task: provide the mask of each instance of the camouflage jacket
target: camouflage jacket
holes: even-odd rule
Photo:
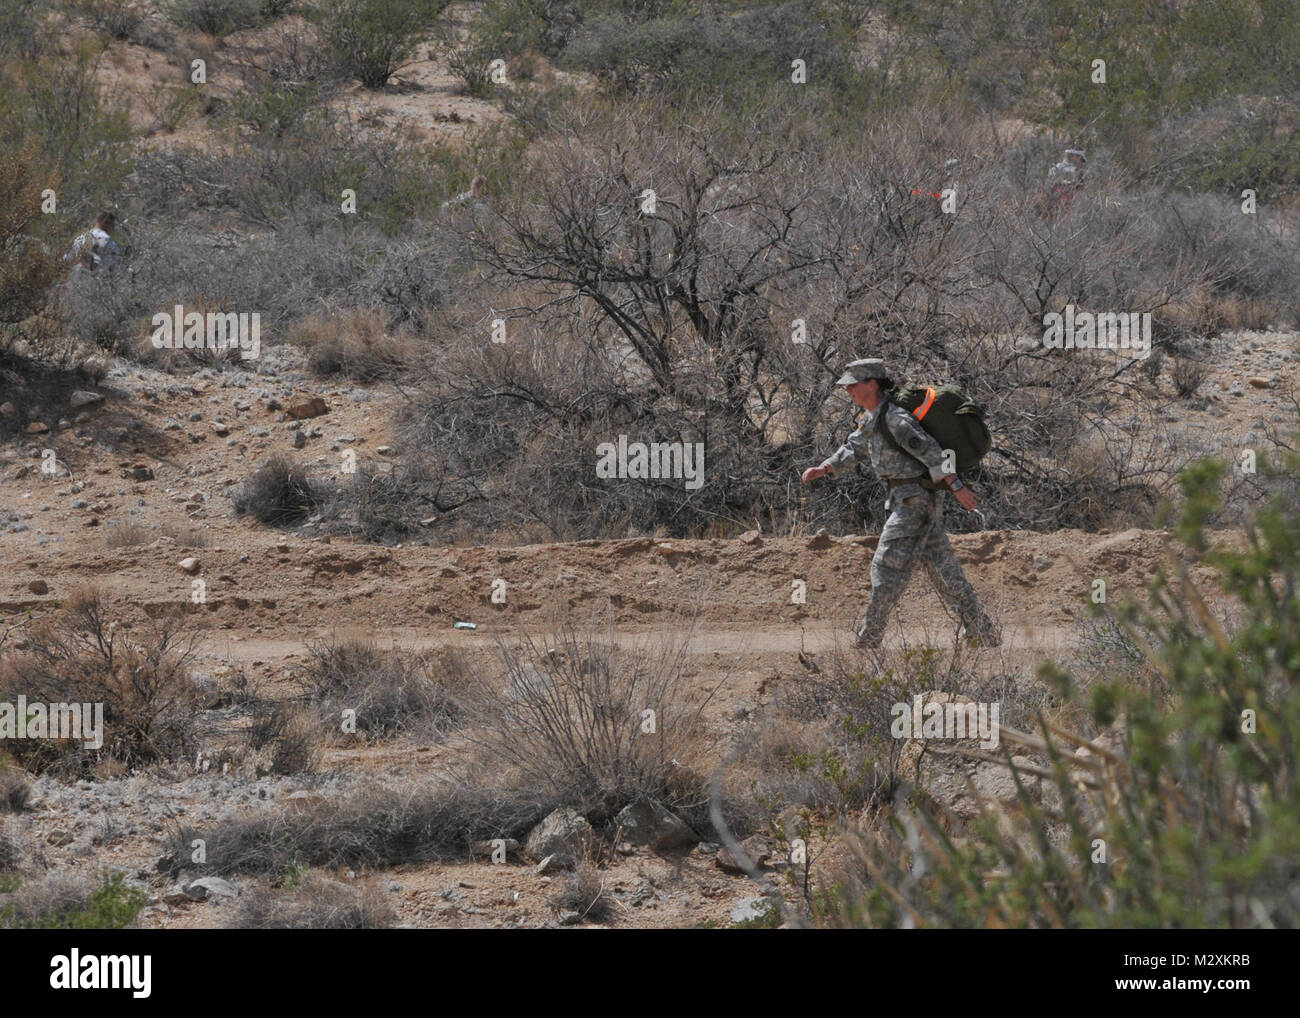
[[[901,448],[896,448],[885,440],[876,427],[876,420],[882,410],[867,413],[859,426],[839,449],[823,463],[832,477],[864,458],[869,458],[874,472],[884,481],[920,477],[928,474],[931,481],[938,481],[948,474],[943,468],[943,452],[940,446],[921,426],[909,412],[887,401],[882,407],[886,413],[882,426],[888,426]],[[905,498],[920,489],[920,485],[900,485],[890,495]]]
[[[1082,175],[1076,166],[1068,162],[1063,161],[1055,164],[1049,169],[1048,182],[1049,186],[1073,187],[1077,188],[1082,185]]]

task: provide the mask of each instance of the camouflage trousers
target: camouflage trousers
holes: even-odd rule
[[[942,492],[932,492],[910,485],[891,495],[890,514],[881,533],[870,571],[872,590],[866,614],[857,628],[858,646],[880,647],[890,613],[902,595],[917,563],[922,565],[943,602],[963,623],[967,636],[979,638],[992,646],[997,642],[996,628],[977,597],[951,547],[942,519]]]

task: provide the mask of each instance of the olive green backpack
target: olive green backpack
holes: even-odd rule
[[[955,452],[956,472],[961,473],[974,467],[992,449],[992,439],[984,420],[985,410],[957,385],[927,386],[909,383],[894,391],[889,401],[912,413],[923,429],[944,449]],[[897,449],[903,450],[888,428],[880,428],[883,439]]]

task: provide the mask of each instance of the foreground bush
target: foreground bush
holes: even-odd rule
[[[96,591],[84,591],[71,597],[60,614],[31,625],[25,649],[0,652],[0,699],[11,702],[23,695],[28,703],[102,706],[102,747],[86,748],[92,733],[83,729],[82,737],[67,739],[41,738],[13,739],[6,748],[21,765],[37,772],[51,768],[75,771],[89,767],[95,759],[110,758],[130,766],[189,757],[194,747],[194,724],[202,703],[202,693],[189,677],[188,666],[194,651],[193,634],[187,632],[181,615],[169,616],[141,634],[128,637],[113,623],[108,605]]]
[[[126,886],[120,873],[105,878],[95,887],[80,877],[48,876],[39,881],[19,882],[6,893],[0,893],[0,929],[59,929],[64,930],[121,929],[132,925],[148,899],[141,891]]]
[[[1025,824],[979,823],[964,842],[949,838],[940,819],[927,809],[900,809],[881,829],[858,835],[852,876],[824,892],[819,917],[830,924],[885,926],[1146,927],[1294,927],[1300,920],[1300,795],[1294,778],[1300,729],[1300,693],[1295,680],[1300,655],[1300,521],[1276,504],[1255,516],[1241,550],[1209,542],[1201,527],[1218,502],[1216,487],[1226,466],[1209,461],[1181,478],[1187,504],[1178,531],[1191,550],[1218,570],[1218,583],[1243,621],[1233,630],[1224,625],[1187,577],[1158,576],[1151,609],[1123,606],[1116,615],[1141,661],[1125,675],[1093,681],[1088,694],[1092,738],[1043,722],[1030,734],[1003,729],[1003,753],[1038,751],[1046,762],[1041,768],[1014,767]],[[1080,696],[1073,674],[1051,667],[1045,671],[1074,700]],[[1039,805],[1024,789],[1032,774],[1040,775],[1048,793]],[[1064,825],[1063,837],[1049,838],[1049,820]]]

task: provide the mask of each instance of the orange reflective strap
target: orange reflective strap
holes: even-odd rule
[[[931,407],[936,397],[936,393],[934,387],[927,387],[926,393],[926,397],[923,403],[914,413],[914,417],[919,421],[923,419]]]

